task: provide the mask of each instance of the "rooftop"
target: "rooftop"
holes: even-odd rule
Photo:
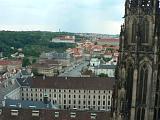
[[[94,120],[92,119],[99,120],[109,120],[110,118],[110,114],[109,112],[99,111],[101,112],[89,111],[67,110],[48,110],[50,109],[36,110],[36,111],[32,109],[14,109],[6,108],[2,108],[1,111],[0,120],[32,120],[55,120],[53,119],[60,120]],[[12,110],[14,114],[10,114],[12,113]],[[38,114],[35,114],[36,113]]]
[[[97,40],[99,42],[119,42],[119,39],[115,38],[102,38]]]
[[[47,104],[45,104],[45,103],[41,101],[37,101],[23,100],[16,100],[6,99],[5,102],[5,107],[8,108],[19,108],[28,109],[26,108],[31,109],[31,108],[38,109],[50,109],[55,108],[53,109],[58,109],[58,107],[54,106],[53,107],[51,103]]]
[[[113,88],[114,82],[114,78],[104,78],[94,77],[90,78],[82,77],[44,77],[46,78],[40,76],[36,77],[25,79],[18,79],[18,83],[19,82],[21,86],[28,86],[32,88],[37,88],[60,89],[76,89],[93,90],[112,90]]]
[[[22,61],[18,61],[17,59],[17,61],[13,60],[15,61],[9,60],[0,60],[0,65],[11,65],[22,64]]]
[[[95,66],[95,69],[115,69],[116,67],[116,65],[102,65],[98,66]]]
[[[0,105],[1,107],[1,102],[4,98],[4,96],[11,92],[19,87],[18,83],[15,81],[15,84],[11,84],[11,82],[9,82],[7,87],[4,87],[3,83],[0,84]]]

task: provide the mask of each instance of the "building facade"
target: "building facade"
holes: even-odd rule
[[[105,78],[96,78],[98,77],[92,78],[86,78],[88,77],[82,78],[76,78],[78,77],[72,78],[66,78],[46,77],[45,79],[41,77],[36,77],[38,78],[33,78],[25,81],[20,79],[18,80],[22,87],[21,88],[21,98],[22,100],[43,101],[43,97],[44,95],[48,95],[48,100],[54,104],[58,104],[60,109],[68,109],[89,110],[100,110],[109,111],[111,110],[112,90],[114,82],[114,80],[113,79]]]
[[[120,53],[119,60],[117,68],[116,80],[116,84],[114,93],[113,112],[113,116],[114,120],[160,120],[160,47],[160,5],[160,0],[126,0],[125,5],[125,22],[121,29],[120,40]]]

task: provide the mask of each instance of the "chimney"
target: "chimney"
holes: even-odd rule
[[[45,80],[45,75],[43,75],[43,80]]]
[[[15,83],[15,79],[11,79],[11,84],[14,85]]]
[[[21,108],[22,107],[21,103],[18,103],[18,107]]]
[[[5,107],[5,100],[2,101],[2,106]]]

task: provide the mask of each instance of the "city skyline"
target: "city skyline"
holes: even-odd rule
[[[124,8],[123,10],[124,5],[124,1],[120,0],[115,1],[109,0],[95,0],[89,1],[83,0],[79,1],[71,0],[68,1],[64,0],[29,0],[0,0],[0,12],[1,10],[0,18],[1,16],[0,23],[0,30],[4,30],[27,31],[37,30],[46,31],[59,31],[59,28],[61,31],[74,32],[100,33],[107,34],[119,34],[120,30],[120,26],[123,22]]]

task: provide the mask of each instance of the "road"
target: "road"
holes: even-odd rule
[[[81,73],[80,72],[82,68],[87,66],[89,63],[88,61],[83,61],[83,62],[79,64],[74,67],[69,67],[69,68],[65,70],[65,72],[60,74],[59,77],[80,77]]]

